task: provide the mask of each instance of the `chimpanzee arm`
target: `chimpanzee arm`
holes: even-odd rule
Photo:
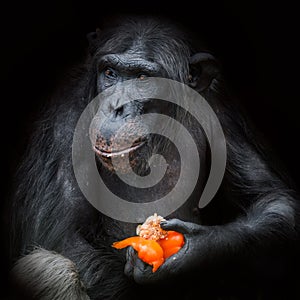
[[[135,280],[141,283],[155,281],[162,278],[189,272],[197,269],[203,271],[207,267],[219,266],[227,263],[227,268],[235,269],[236,265],[242,265],[248,270],[252,269],[257,274],[262,271],[267,272],[264,268],[264,264],[275,257],[285,260],[285,256],[295,240],[298,233],[297,222],[299,210],[294,191],[289,188],[269,165],[255,144],[251,142],[251,135],[247,136],[244,130],[240,128],[235,128],[235,124],[231,121],[230,130],[225,130],[227,137],[228,154],[229,158],[224,181],[225,190],[232,195],[233,200],[240,209],[240,214],[232,221],[222,225],[206,226],[189,223],[174,219],[167,221],[162,225],[163,229],[181,231],[185,237],[185,245],[174,257],[170,257],[154,274],[146,267],[136,267],[133,272]],[[231,130],[235,133],[231,135]]]

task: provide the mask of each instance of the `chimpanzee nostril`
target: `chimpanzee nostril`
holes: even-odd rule
[[[136,107],[131,103],[127,103],[125,104],[120,106],[113,110],[112,115],[114,119],[114,121],[122,119],[126,119],[129,116],[133,117],[136,113]]]
[[[123,115],[124,111],[124,106],[123,105],[114,110],[114,113],[115,117],[121,117]]]

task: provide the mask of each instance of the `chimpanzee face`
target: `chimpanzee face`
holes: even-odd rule
[[[122,97],[109,97],[100,103],[100,111],[107,117],[106,121],[101,124],[101,128],[97,128],[98,124],[95,120],[94,140],[95,139],[94,149],[103,166],[112,171],[116,168],[121,171],[126,173],[128,166],[124,166],[124,155],[129,153],[131,166],[138,175],[146,174],[149,170],[147,162],[150,156],[161,151],[161,147],[162,137],[151,134],[147,124],[143,123],[139,120],[139,116],[149,113],[165,114],[174,116],[176,108],[170,103],[152,98],[142,98],[123,104],[124,100]],[[132,48],[124,53],[116,54],[107,54],[101,57],[97,62],[97,90],[99,93],[103,91],[127,80],[136,80],[146,84],[148,77],[161,77],[166,76],[165,70],[157,63],[146,58],[146,52],[138,48]],[[176,153],[170,152],[170,159],[176,159]],[[115,137],[117,131],[120,138],[116,141]],[[168,143],[165,140],[163,147],[166,148]],[[114,157],[114,168],[111,161]],[[127,146],[130,139],[131,145]]]

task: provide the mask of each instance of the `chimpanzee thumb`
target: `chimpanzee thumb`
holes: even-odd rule
[[[202,227],[199,225],[194,223],[186,222],[183,221],[178,219],[170,219],[172,220],[161,221],[160,226],[165,230],[173,230],[181,233],[186,234],[194,233],[200,231]]]

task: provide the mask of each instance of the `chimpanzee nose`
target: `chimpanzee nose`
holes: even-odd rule
[[[125,123],[125,119],[122,117],[121,113],[118,113],[114,111],[110,118],[103,122],[101,128],[99,128],[99,131],[97,135],[96,143],[99,143],[101,139],[102,147],[103,149],[107,148],[111,146],[111,142],[116,134]]]
[[[95,140],[97,147],[106,151],[111,151],[111,145],[112,141],[117,133],[121,130],[126,127],[131,127],[127,123],[137,115],[137,107],[132,105],[130,102],[123,105],[119,105],[115,110],[111,105],[107,111],[106,117],[101,123],[100,129],[97,125],[97,132],[95,132]],[[126,136],[124,131],[123,135]]]
[[[126,104],[116,107],[118,108],[113,109],[112,113],[110,117],[110,118],[112,122],[117,121],[121,119],[124,119],[134,114],[134,111],[130,103],[126,103]]]

